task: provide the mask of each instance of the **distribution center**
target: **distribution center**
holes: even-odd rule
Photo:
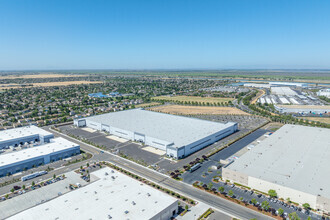
[[[129,110],[112,113],[109,113],[75,120],[74,124],[79,127],[83,127],[86,126],[93,129],[101,131],[105,131],[116,136],[135,141],[166,151],[167,156],[175,158],[182,158],[207,146],[237,131],[237,123],[232,122],[222,123],[215,122],[204,120],[161,113],[139,109],[132,109],[134,110]]]
[[[280,198],[290,198],[291,201],[301,204],[308,203],[314,209],[319,209],[330,213],[330,189],[329,185],[330,179],[330,144],[329,140],[330,134],[330,130],[325,128],[310,127],[295,125],[283,125],[279,130],[256,146],[227,167],[222,169],[223,179],[244,185],[256,190],[267,193],[271,189],[275,190]]]

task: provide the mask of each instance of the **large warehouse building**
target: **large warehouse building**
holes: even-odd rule
[[[290,198],[290,200],[301,204],[308,203],[312,208],[330,212],[330,154],[330,129],[310,127],[294,125],[285,125],[277,131],[227,167],[222,170],[223,179],[232,181],[266,193],[271,189],[276,190],[279,198]]]
[[[237,131],[237,123],[229,122],[224,124],[220,123],[197,119],[161,113],[139,109],[132,109],[134,110],[129,110],[106,114],[80,119],[76,119],[73,123],[77,126],[82,127],[86,126],[97,130],[104,131],[117,136],[130,140],[141,142],[159,149],[166,151],[167,155],[174,158],[182,158]]]
[[[48,143],[54,136],[53,134],[35,126],[25,126],[27,127],[23,127],[12,129],[11,129],[0,131],[0,149],[12,147],[15,147],[19,145],[22,145],[27,142],[33,142]]]
[[[13,153],[9,153],[0,155],[0,178],[8,174],[11,174],[25,170],[45,164],[56,161],[60,159],[69,157],[80,153],[80,146],[63,138],[60,137],[52,139],[50,143],[48,143],[38,146],[18,151],[13,151]]]
[[[64,194],[39,205],[32,207],[8,218],[12,220],[59,219],[109,219],[132,220],[136,219],[163,220],[169,220],[178,213],[178,200],[162,192],[125,175],[107,167],[91,173],[97,180],[81,188]],[[2,206],[5,207],[8,201],[4,201]],[[25,193],[23,196],[27,196]]]

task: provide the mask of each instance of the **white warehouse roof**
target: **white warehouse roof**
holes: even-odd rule
[[[5,130],[0,131],[0,143],[6,141],[8,141],[13,139],[17,139],[34,135],[50,136],[54,135],[53,134],[35,126],[31,125],[32,126],[28,126],[17,128],[16,128]]]
[[[4,166],[34,158],[47,155],[58,152],[78,146],[80,146],[72,142],[60,137],[56,138],[55,138],[49,143],[34,147],[18,151],[14,151],[13,153],[3,154],[0,155],[0,168]]]
[[[314,195],[320,195],[330,199],[330,189],[329,185],[330,179],[330,129],[310,127],[295,125],[284,125],[283,127],[242,156],[227,168],[236,171],[246,174],[253,177],[284,186]]]
[[[111,219],[128,219],[132,220],[137,219],[150,219],[173,204],[177,203],[177,199],[125,175],[117,171],[111,172],[113,170],[107,167],[91,173],[91,175],[95,175],[98,180],[76,190],[67,193],[54,199],[29,209],[11,217],[9,219],[14,220],[23,219],[21,220],[50,219]],[[105,175],[107,171],[108,175]]]
[[[226,124],[221,123],[198,119],[191,118],[144,110],[142,109],[132,109],[134,110],[129,110],[99,115],[87,118],[87,119],[91,121],[108,125],[121,129],[133,132],[137,132],[145,135],[172,143],[173,142],[175,147],[179,147],[187,145],[194,142],[227,128],[232,126],[237,123],[232,122],[224,123]]]

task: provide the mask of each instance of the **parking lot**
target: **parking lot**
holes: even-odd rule
[[[268,131],[263,129],[259,129],[254,132],[250,134],[238,141],[226,148],[220,151],[212,156],[207,160],[202,163],[200,168],[195,171],[191,173],[189,172],[185,172],[182,176],[184,182],[191,184],[195,182],[195,181],[210,182],[215,174],[212,175],[208,172],[211,166],[218,166],[220,161],[221,160],[219,159],[224,160],[236,154],[236,153],[244,148],[254,141],[261,137],[262,136]],[[221,173],[217,173],[217,175],[221,175]],[[204,175],[205,177],[201,176]],[[219,172],[221,171],[216,171]]]
[[[87,131],[81,128],[74,127],[73,125],[68,125],[59,127],[63,133],[70,134],[75,136],[81,139],[84,139],[97,145],[104,148],[108,151],[128,157],[136,161],[139,161],[146,165],[152,165],[162,160],[162,156],[143,149],[143,148],[147,147],[139,143],[135,143],[131,141],[124,140],[124,139],[119,142],[114,139],[116,138],[111,138],[112,136],[102,132],[93,130]]]
[[[314,213],[305,210],[300,207],[297,207],[292,204],[289,204],[281,201],[275,198],[270,198],[252,191],[244,189],[242,189],[232,184],[228,184],[224,182],[221,181],[217,183],[213,182],[212,183],[214,188],[218,191],[219,187],[223,187],[225,190],[224,189],[224,194],[228,194],[229,190],[232,190],[234,194],[233,198],[239,198],[237,199],[243,198],[243,201],[247,202],[251,204],[252,204],[251,200],[254,199],[257,201],[256,206],[260,206],[260,204],[264,201],[270,202],[269,203],[270,207],[276,210],[280,208],[282,208],[287,215],[290,213],[295,212],[303,219],[307,219],[308,215],[309,216],[313,219],[322,219],[321,216],[317,215]],[[208,183],[206,182],[202,182],[207,185]]]

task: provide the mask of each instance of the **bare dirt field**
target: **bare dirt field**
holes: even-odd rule
[[[34,74],[32,75],[18,75],[4,76],[0,76],[0,80],[3,79],[27,79],[44,78],[59,78],[76,77],[82,77],[87,75],[76,75],[58,74]]]
[[[93,84],[104,83],[101,81],[66,81],[62,82],[54,82],[36,83],[32,83],[27,85],[13,84],[0,84],[0,90],[15,88],[22,88],[39,87],[43,87],[60,86],[76,85],[85,84]]]
[[[195,115],[199,114],[216,115],[249,115],[249,114],[236,108],[232,107],[219,107],[199,106],[191,106],[171,105],[167,105],[163,106],[159,106],[150,108],[150,110],[166,113],[172,114],[185,115]]]
[[[318,122],[330,124],[330,117],[300,117],[300,119],[308,120],[312,121],[316,121]]]
[[[151,99],[155,100],[174,101],[178,101],[183,102],[187,101],[188,102],[194,102],[209,103],[213,103],[211,104],[218,103],[222,103],[220,102],[226,103],[226,102],[234,100],[233,98],[226,98],[208,97],[190,96],[157,96],[159,97],[154,97]]]

